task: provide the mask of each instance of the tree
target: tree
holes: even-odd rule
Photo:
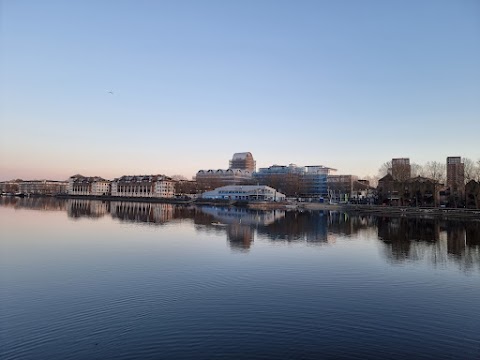
[[[391,174],[392,164],[392,162],[390,161],[386,161],[388,162],[383,163],[379,169],[378,174],[379,177],[381,178],[387,175],[387,174]]]
[[[188,180],[185,176],[181,175],[174,175],[170,177],[174,180],[180,181],[178,180],[184,180],[182,181]]]
[[[436,161],[430,161],[432,162],[427,162],[424,168],[425,175],[439,183],[444,183],[445,181],[446,169],[446,165],[438,162]]]
[[[416,163],[412,163],[411,166],[411,173],[412,177],[415,177],[420,176],[425,177],[425,171],[424,166],[421,165]]]
[[[464,168],[464,176],[465,184],[474,179],[475,175],[475,166],[476,168],[474,161],[468,158],[463,158]]]
[[[474,173],[474,179],[478,182],[480,182],[480,159],[478,159],[476,163],[476,165]]]
[[[379,178],[378,176],[372,176],[369,175],[365,176],[361,179],[367,180],[369,182],[369,186],[375,188],[378,186],[378,182]]]

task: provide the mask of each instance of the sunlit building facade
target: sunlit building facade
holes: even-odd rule
[[[175,181],[170,178],[163,175],[141,175],[137,176],[124,176],[114,179],[111,184],[111,195],[121,197],[150,198],[173,198],[175,195]]]
[[[110,195],[110,181],[97,176],[91,177],[87,177],[80,175],[75,175],[69,178],[67,188],[67,193],[70,195],[93,196],[106,196]]]

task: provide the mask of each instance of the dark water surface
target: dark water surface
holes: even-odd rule
[[[248,211],[243,209],[206,207],[176,207],[172,205],[74,200],[1,198],[0,203],[0,359],[480,359],[480,220],[450,221],[421,218],[375,217],[323,212]]]

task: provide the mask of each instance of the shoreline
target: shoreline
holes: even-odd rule
[[[118,197],[114,196],[65,195],[34,195],[26,198],[42,198],[73,199],[86,200],[109,201],[138,202],[153,203],[161,203],[181,205],[210,206],[216,206],[245,208],[255,210],[275,210],[296,211],[300,212],[307,211],[342,211],[350,213],[376,215],[381,216],[386,215],[407,216],[424,216],[446,218],[476,218],[480,219],[480,209],[452,208],[426,207],[409,207],[374,205],[346,204],[313,203],[305,202],[287,203],[289,202],[263,202],[259,201],[249,202],[240,202],[221,200],[214,200],[165,198]]]

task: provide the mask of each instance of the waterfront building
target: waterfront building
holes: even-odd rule
[[[175,185],[175,195],[179,197],[182,197],[197,198],[197,194],[199,193],[198,185],[196,181],[194,180],[176,180]]]
[[[173,198],[175,195],[175,181],[170,178],[163,175],[141,175],[137,176],[124,176],[114,179],[111,184],[111,196],[128,197],[159,198]]]
[[[80,175],[74,175],[69,178],[67,188],[67,193],[70,195],[97,196],[106,196],[110,195],[110,181],[97,176],[91,177],[87,177]]]
[[[256,167],[256,163],[254,159],[252,154],[249,152],[244,152],[242,153],[235,153],[233,156],[232,160],[230,160],[230,164],[229,168],[232,169],[237,169],[249,171],[251,173],[255,172]]]
[[[304,166],[305,170],[300,179],[302,183],[301,188],[300,196],[304,198],[316,199],[325,197],[328,192],[328,177],[331,171],[337,171],[334,169],[322,166]]]
[[[229,163],[229,169],[219,169],[199,170],[196,175],[195,179],[197,183],[197,189],[201,192],[215,189],[222,186],[242,184],[244,185],[253,184],[252,177],[256,164],[252,155],[249,151],[242,153],[235,153]]]
[[[208,170],[199,170],[196,175],[196,179],[198,190],[203,191],[212,190],[221,186],[241,184],[247,185],[252,183],[252,174],[249,170],[233,169],[226,169],[228,170],[221,169],[215,170],[212,169]]]
[[[330,201],[337,202],[347,202],[351,200],[358,201],[366,201],[373,198],[373,193],[369,185],[368,181],[363,180],[359,180],[357,176],[353,175],[329,175],[327,179],[327,183]]]
[[[449,189],[450,195],[457,197],[462,198],[465,191],[465,185],[464,164],[462,161],[461,157],[447,157],[446,163],[447,165],[447,180],[446,184]]]
[[[400,181],[393,178],[392,174],[388,174],[380,179],[377,188],[378,203],[383,204],[401,206],[438,206],[440,203],[440,194],[444,189],[444,185],[433,179],[419,176]]]
[[[256,183],[273,187],[284,193],[288,196],[315,199],[326,197],[328,193],[327,184],[327,177],[334,169],[318,165],[312,166],[298,166],[294,164],[286,165],[274,165],[267,168],[261,168],[254,175],[254,179]]]
[[[40,180],[32,180],[30,181],[22,181],[18,183],[19,188],[19,192],[23,194],[43,195],[47,195],[66,194],[67,190],[68,182],[66,181]]]
[[[411,178],[411,167],[409,158],[395,158],[393,159],[392,160],[392,169],[391,173],[393,177],[393,179],[400,181],[404,181]]]
[[[206,192],[202,194],[202,199],[225,200],[249,201],[253,200],[270,201],[285,201],[285,194],[279,192],[275,189],[271,187],[262,185],[232,185],[228,186],[223,186],[211,191]]]
[[[13,181],[8,181],[0,182],[0,192],[3,193],[8,193],[12,194],[20,192],[19,191],[19,183],[23,180],[11,180]]]

